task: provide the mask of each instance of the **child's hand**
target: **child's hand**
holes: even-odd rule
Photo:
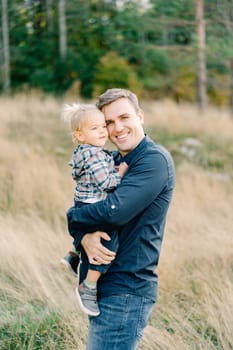
[[[128,168],[128,166],[126,162],[121,163],[118,167],[118,172],[121,177],[123,177],[125,174]]]

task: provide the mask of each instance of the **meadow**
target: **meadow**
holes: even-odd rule
[[[60,268],[59,262],[70,247],[72,241],[67,232],[65,214],[72,203],[74,185],[68,164],[72,150],[71,136],[61,121],[60,114],[63,101],[48,97],[29,95],[19,95],[8,98],[0,97],[1,110],[0,147],[0,233],[1,237],[0,252],[0,350],[84,350],[88,324],[86,315],[80,312],[75,297],[76,278],[65,275]],[[146,114],[145,130],[155,140],[165,145],[173,155],[176,164],[177,182],[172,204],[169,212],[159,268],[159,292],[158,299],[138,350],[233,350],[233,214],[233,119],[227,111],[211,108],[202,114],[192,105],[178,105],[170,101],[150,101],[142,104]]]

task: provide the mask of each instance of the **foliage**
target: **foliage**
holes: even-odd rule
[[[59,52],[59,15],[58,4],[54,2],[48,15],[48,2],[41,0],[24,2],[17,0],[8,4],[11,67],[11,83],[13,91],[20,91],[25,85],[31,88],[38,88],[54,94],[64,94],[76,81],[80,81],[79,92],[84,97],[89,98],[95,95],[97,85],[108,88],[112,83],[129,86],[129,82],[122,82],[122,76],[113,80],[100,82],[100,68],[103,58],[114,52],[125,61],[124,68],[127,62],[137,78],[138,83],[146,96],[181,96],[182,99],[193,100],[195,95],[193,92],[196,56],[196,39],[195,2],[191,0],[172,0],[165,4],[163,0],[152,0],[147,2],[151,5],[147,7],[139,2],[131,0],[118,2],[105,0],[99,1],[92,0],[85,2],[81,0],[72,1],[65,1],[66,8],[65,13],[67,32],[67,54],[65,58],[61,58]],[[208,90],[215,98],[215,103],[225,104],[229,97],[229,85],[226,76],[230,74],[229,63],[233,56],[231,22],[229,14],[232,6],[230,2],[224,1],[220,4],[219,0],[205,0],[207,56],[207,76],[213,76],[221,70],[226,84],[222,94],[218,97],[219,91],[208,78]],[[184,67],[179,67],[184,61],[179,62],[181,55],[185,61]],[[4,88],[1,79],[2,75],[0,79],[0,89]],[[111,72],[109,76],[116,75],[115,71]]]
[[[96,68],[96,74],[94,80],[94,94],[98,95],[102,93],[107,89],[115,86],[132,90],[140,96],[142,91],[141,85],[134,71],[127,61],[119,56],[114,52],[110,52],[101,58],[99,63]]]

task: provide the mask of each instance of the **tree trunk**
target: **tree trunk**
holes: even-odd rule
[[[233,57],[230,61],[230,106],[232,115],[233,117]]]
[[[59,42],[60,56],[63,61],[66,57],[67,53],[67,35],[66,28],[65,9],[65,0],[59,0]]]
[[[48,32],[51,33],[53,32],[54,26],[53,15],[52,4],[53,0],[46,0],[46,15],[48,26]]]
[[[233,57],[231,57],[230,60],[230,85],[229,90],[230,88],[230,101],[231,115],[233,118]],[[233,35],[232,31],[233,19],[233,3],[232,1],[229,5],[229,20],[230,24],[229,24],[228,28],[230,28],[229,33],[230,31],[231,39],[231,48],[233,48]]]
[[[205,50],[205,30],[204,15],[203,17],[204,11],[204,7],[203,0],[196,0],[196,13],[197,35],[197,40],[198,44],[197,51],[197,86],[198,104],[200,109],[203,110],[205,109],[207,105],[206,82],[206,73]]]
[[[8,19],[8,11],[7,0],[2,0],[2,19],[3,45],[3,89],[4,93],[9,94],[10,92],[10,61],[9,40]]]

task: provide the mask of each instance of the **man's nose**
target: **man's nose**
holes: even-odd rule
[[[123,125],[121,121],[115,121],[114,126],[115,131],[118,132],[122,130],[123,129]]]

